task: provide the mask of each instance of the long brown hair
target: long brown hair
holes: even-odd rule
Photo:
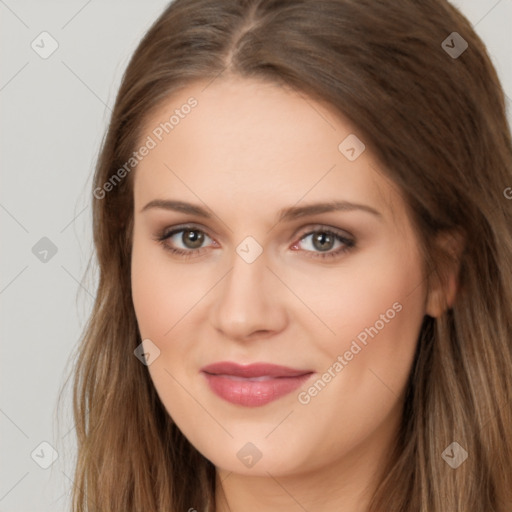
[[[78,449],[73,491],[73,511],[154,512],[215,509],[215,467],[184,438],[160,402],[148,372],[132,352],[141,342],[131,297],[130,268],[133,216],[133,170],[106,191],[104,185],[125,165],[136,149],[145,120],[170,94],[198,80],[212,80],[226,74],[284,84],[328,105],[351,121],[407,202],[431,275],[442,279],[441,265],[449,261],[434,242],[438,233],[457,231],[464,238],[456,300],[440,317],[424,319],[405,399],[402,425],[391,462],[372,500],[370,511],[444,512],[450,510],[481,512],[508,512],[512,504],[512,203],[503,191],[512,186],[512,140],[505,113],[504,93],[484,45],[463,15],[445,0],[178,0],[171,3],[149,30],[135,52],[124,75],[94,175],[93,214],[94,241],[99,269],[99,282],[93,310],[80,341],[74,373],[73,403]],[[467,459],[454,470],[441,455],[455,441],[468,453]]]

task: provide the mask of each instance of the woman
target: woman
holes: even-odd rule
[[[356,511],[509,511],[512,504],[512,278],[512,205],[506,192],[512,185],[512,145],[502,89],[484,46],[464,17],[446,1],[294,0],[176,0],[165,10],[140,43],[123,78],[95,174],[93,194],[94,237],[101,276],[95,306],[81,343],[76,370],[73,404],[79,443],[72,510],[147,511],[331,510]]]

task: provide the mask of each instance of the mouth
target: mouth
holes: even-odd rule
[[[233,404],[248,407],[263,406],[292,392],[303,384],[314,372],[310,370],[297,369],[266,363],[256,363],[248,365],[241,365],[231,362],[221,362],[202,367],[201,372],[205,377],[210,388],[217,396]]]

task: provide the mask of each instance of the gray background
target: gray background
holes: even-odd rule
[[[167,1],[76,0],[58,1],[0,0],[0,49],[1,153],[0,221],[3,239],[0,254],[1,347],[0,436],[0,512],[68,510],[75,452],[69,385],[63,399],[62,414],[57,418],[57,396],[70,369],[70,356],[76,345],[93,303],[96,273],[84,278],[85,268],[92,250],[90,192],[94,165],[122,74],[135,47],[146,30],[166,5]],[[508,117],[512,121],[512,35],[512,0],[456,0],[456,4],[469,19],[486,44],[508,96]],[[42,52],[51,48],[49,39],[42,43],[38,36],[46,30],[58,44],[57,50],[45,60],[30,46],[34,40]],[[52,448],[42,442],[49,443],[59,455],[52,465]],[[50,240],[57,252],[53,254],[44,236]]]

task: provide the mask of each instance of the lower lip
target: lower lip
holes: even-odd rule
[[[249,407],[256,407],[265,405],[286,395],[292,392],[302,385],[312,374],[311,373],[295,377],[285,377],[273,378],[258,381],[247,379],[240,379],[234,378],[224,375],[214,375],[203,372],[212,391],[220,397],[229,402],[238,405]]]

